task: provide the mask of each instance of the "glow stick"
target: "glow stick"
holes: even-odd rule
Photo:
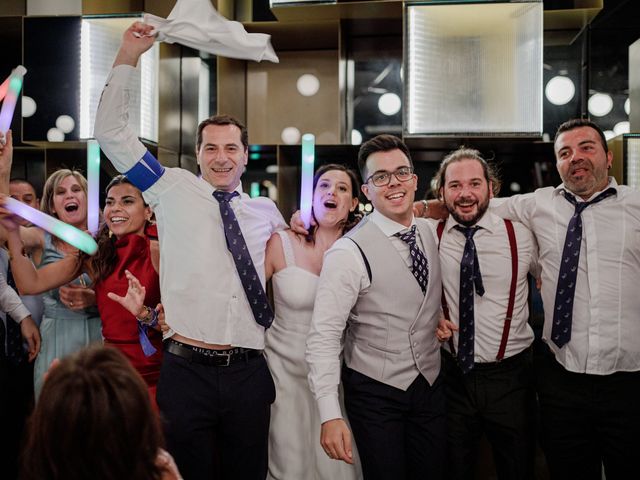
[[[304,223],[306,229],[310,228],[313,194],[313,178],[315,158],[314,146],[315,138],[313,134],[303,134],[302,139],[301,177],[301,193],[300,204],[301,218]]]
[[[23,77],[27,70],[23,66],[19,65],[12,72],[9,78],[9,86],[0,111],[0,132],[4,134],[9,130],[16,104],[23,82]]]
[[[88,193],[87,197],[88,205],[88,210],[87,219],[88,229],[95,238],[99,227],[99,211],[100,165],[100,148],[97,140],[89,140],[87,143],[87,171]]]
[[[97,243],[90,235],[70,225],[14,199],[10,197],[5,197],[4,206],[6,209],[40,227],[69,244],[90,255],[94,255],[98,249]]]

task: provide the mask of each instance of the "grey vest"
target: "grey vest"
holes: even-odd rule
[[[417,226],[420,236],[420,246],[428,259],[429,269],[429,280],[425,296],[412,273],[391,242],[375,223],[365,219],[353,230],[347,234],[360,248],[370,267],[371,285],[366,293],[361,293],[351,313],[345,338],[344,355],[347,366],[374,379],[405,391],[420,372],[432,385],[440,371],[440,345],[435,334],[441,312],[441,277],[438,251],[433,234],[426,221],[417,218]]]

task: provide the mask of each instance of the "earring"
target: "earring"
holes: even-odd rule
[[[110,230],[109,229],[108,235],[109,239],[111,239],[113,235],[113,232]]]

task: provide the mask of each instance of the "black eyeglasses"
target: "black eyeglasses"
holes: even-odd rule
[[[372,184],[377,187],[381,187],[386,186],[390,183],[392,174],[396,177],[398,181],[403,182],[410,180],[413,176],[413,168],[409,166],[405,166],[399,168],[393,172],[389,172],[385,171],[376,172],[371,175],[366,179],[365,183],[367,183],[371,180]]]

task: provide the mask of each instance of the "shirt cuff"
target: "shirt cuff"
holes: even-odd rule
[[[330,420],[343,418],[339,401],[337,393],[334,395],[328,395],[317,399],[321,423],[323,423]]]
[[[9,312],[8,312],[10,317],[18,324],[19,324],[27,317],[31,315],[30,311],[24,306],[20,305],[13,310]]]

